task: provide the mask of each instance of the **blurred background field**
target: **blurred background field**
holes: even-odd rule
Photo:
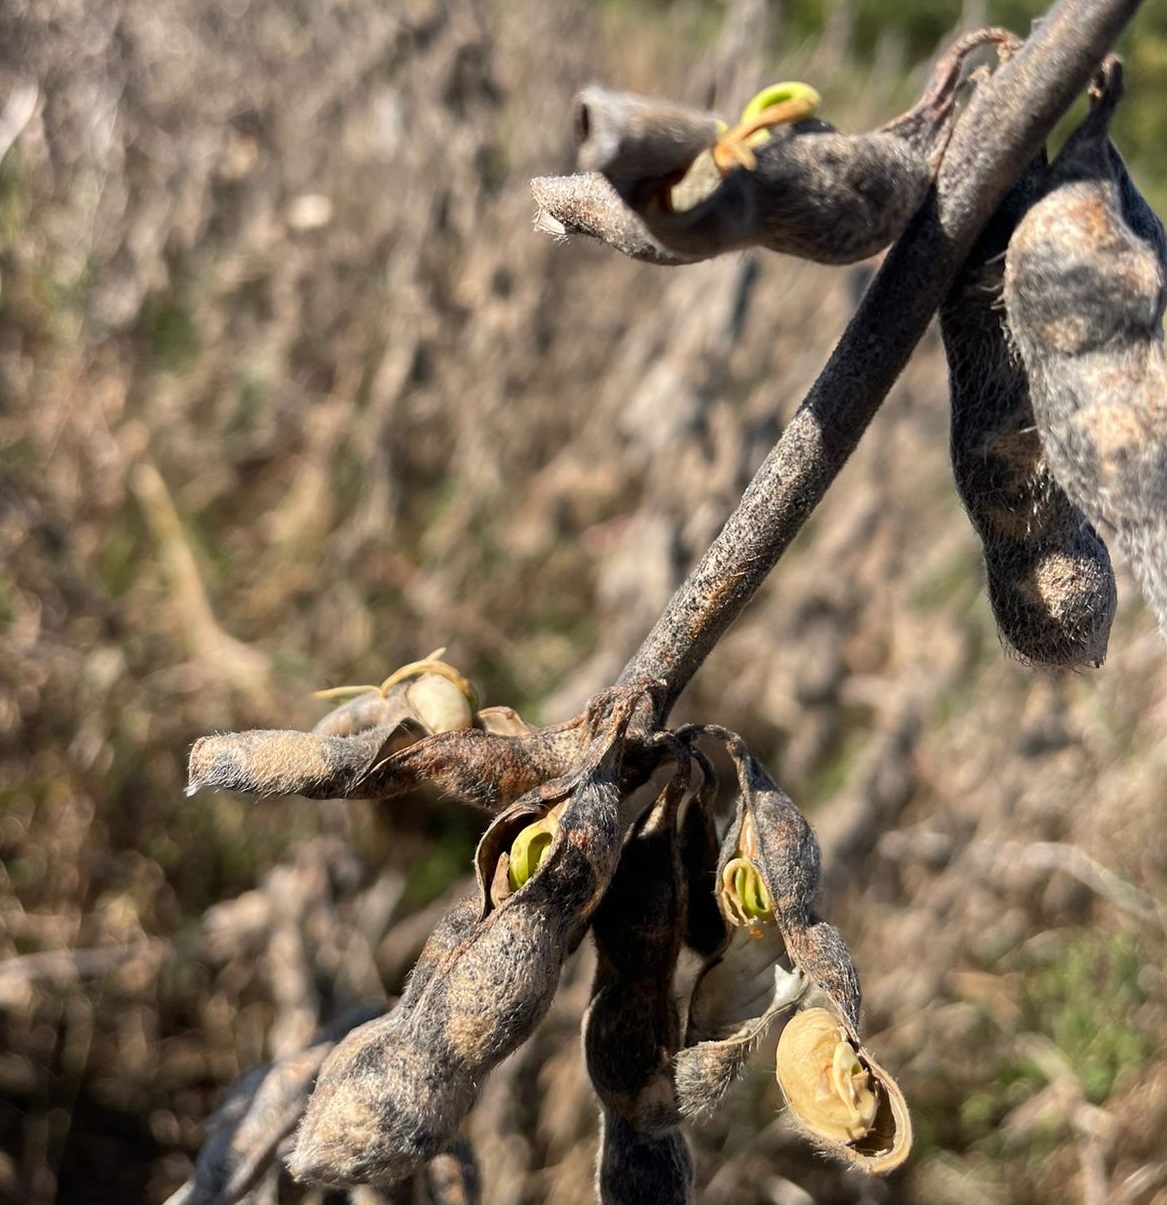
[[[381,678],[439,646],[495,702],[548,722],[564,718],[616,675],[732,504],[828,354],[869,274],[754,254],[668,271],[534,233],[527,178],[572,168],[571,95],[590,79],[734,112],[762,84],[784,76],[811,80],[825,96],[824,116],[849,129],[879,124],[910,104],[936,48],[959,26],[1001,20],[1023,33],[1039,5],[1018,2],[487,0],[5,0],[0,18],[0,1202],[161,1202],[187,1174],[204,1118],[230,1082],[354,1001],[396,991],[437,913],[463,886],[481,819],[439,804],[409,806],[376,823],[358,807],[182,794],[189,744],[215,729],[309,726],[327,709],[313,689]],[[677,715],[737,728],[810,816],[824,845],[824,913],[848,935],[864,982],[869,1043],[906,1089],[919,1133],[913,1163],[889,1183],[866,1183],[821,1162],[792,1134],[763,1066],[693,1138],[704,1202],[1167,1203],[1167,836],[1167,650],[1120,563],[1120,608],[1105,669],[1051,678],[1003,655],[985,599],[977,542],[951,487],[944,357],[930,334],[823,507],[683,699]],[[490,1204],[590,1201],[595,1115],[576,1041],[591,968],[582,950],[542,1031],[491,1079],[471,1124]],[[1148,5],[1127,41],[1129,93],[1117,138],[1156,208],[1167,209],[1167,9]]]

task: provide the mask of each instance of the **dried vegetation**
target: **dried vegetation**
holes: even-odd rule
[[[287,1134],[329,1046],[363,1015],[348,1010],[388,993],[438,991],[407,971],[461,938],[451,906],[472,891],[474,820],[454,802],[415,794],[381,806],[183,794],[187,748],[206,733],[267,727],[335,744],[393,724],[393,685],[306,736],[326,709],[313,688],[380,675],[446,645],[487,701],[560,722],[615,679],[690,564],[705,549],[842,329],[866,276],[755,251],[667,272],[532,232],[527,177],[570,168],[573,94],[591,78],[732,114],[769,78],[812,78],[839,127],[874,128],[906,98],[874,76],[854,112],[831,104],[840,65],[823,57],[774,65],[766,5],[728,4],[715,45],[701,51],[698,12],[676,11],[667,40],[628,15],[581,3],[45,1],[0,6],[0,1200],[162,1201],[191,1175],[247,1186]],[[1119,599],[1105,668],[1053,675],[1003,655],[982,581],[981,551],[951,487],[946,371],[939,337],[929,337],[781,571],[718,648],[678,708],[681,720],[715,718],[747,739],[814,823],[823,850],[819,907],[846,937],[863,983],[866,1043],[894,1073],[913,1109],[914,1159],[886,1182],[828,1164],[808,1147],[767,1069],[689,1129],[701,1201],[1162,1203],[1167,1200],[1167,656],[1115,548]],[[578,1042],[625,1017],[606,990],[631,953],[602,907],[595,916],[598,957],[588,942],[565,961],[557,993],[526,1043],[481,1083],[468,1126],[488,1203],[592,1200],[600,1109],[606,1160],[617,1161],[635,1134],[655,1065],[590,1070]],[[413,1200],[474,1199],[464,1149],[428,1162]],[[645,990],[644,1027],[628,1046],[669,1048],[679,1040],[673,1002]],[[866,1111],[853,1024],[826,1031],[830,1065]],[[682,828],[746,902],[762,900],[737,855],[709,848],[703,825]],[[633,832],[645,856],[678,803],[666,793]],[[671,935],[653,950],[695,980],[701,963]],[[689,946],[708,955],[722,939],[690,908]],[[623,895],[646,933],[663,901]],[[677,1167],[667,1126],[653,1140],[665,1167]]]

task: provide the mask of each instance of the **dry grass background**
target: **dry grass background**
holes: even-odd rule
[[[816,81],[841,125],[884,121],[911,93],[891,69],[848,77],[826,43],[777,62],[762,0],[646,11],[566,0],[280,3],[275,0],[15,0],[0,10],[0,474],[0,1201],[161,1201],[186,1174],[206,1115],[229,1082],[352,1002],[397,989],[446,895],[466,871],[479,819],[421,802],[375,824],[355,807],[182,795],[186,748],[205,731],[310,724],[324,711],[312,688],[380,677],[439,646],[496,701],[554,721],[612,679],[721,521],[845,325],[864,275],[754,255],[668,272],[534,234],[526,178],[570,167],[570,96],[589,78],[733,111],[762,81],[791,73]],[[944,359],[930,335],[833,492],[681,703],[680,714],[738,728],[812,818],[824,844],[824,911],[849,937],[865,986],[867,1033],[915,1107],[918,1154],[890,1183],[861,1182],[811,1156],[780,1117],[774,1085],[762,1069],[694,1139],[705,1202],[1166,1203],[1167,845],[1162,822],[1167,746],[1167,651],[1124,573],[1109,663],[1096,674],[1050,678],[1002,655],[984,596],[977,544],[950,483]],[[582,951],[539,1035],[491,1078],[471,1124],[490,1202],[590,1201],[595,1116],[576,1041],[591,970]]]

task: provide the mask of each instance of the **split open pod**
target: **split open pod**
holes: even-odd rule
[[[813,907],[819,881],[819,850],[814,834],[794,802],[775,784],[734,733],[710,726],[686,730],[686,739],[707,738],[720,743],[735,765],[739,789],[735,815],[722,840],[716,874],[716,895],[726,926],[725,942],[700,975],[691,998],[685,1046],[675,1060],[678,1099],[684,1112],[697,1115],[716,1103],[771,1025],[781,1025],[775,1073],[796,1126],[822,1150],[879,1175],[893,1170],[907,1158],[912,1142],[911,1118],[899,1086],[862,1045],[858,1031],[860,989],[853,962],[838,930],[817,915]]]

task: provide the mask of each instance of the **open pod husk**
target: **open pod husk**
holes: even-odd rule
[[[819,848],[805,817],[750,754],[739,735],[707,725],[681,731],[683,740],[711,739],[722,745],[737,770],[739,792],[735,814],[722,840],[717,860],[716,893],[728,934],[726,944],[701,972],[690,1002],[686,1047],[675,1059],[677,1093],[683,1112],[704,1112],[721,1097],[772,1023],[782,1024],[775,1071],[800,1129],[823,1149],[876,1174],[889,1171],[907,1159],[912,1139],[910,1117],[900,1088],[859,1042],[860,989],[853,961],[837,929],[821,919],[813,909],[819,881]]]
[[[902,1164],[911,1151],[912,1127],[907,1104],[897,1083],[870,1054],[851,1029],[827,1007],[809,1007],[794,1014],[781,1030],[776,1057],[776,1075],[796,1127],[822,1149],[873,1174],[886,1174]]]
[[[723,953],[709,962],[696,983],[690,1003],[684,1046],[673,1059],[673,1076],[678,1109],[685,1117],[697,1117],[710,1113],[744,1070],[761,1040],[780,1016],[800,1000],[808,986],[805,977],[790,969],[776,929],[771,925],[769,934],[759,941],[745,927],[734,931]]]

